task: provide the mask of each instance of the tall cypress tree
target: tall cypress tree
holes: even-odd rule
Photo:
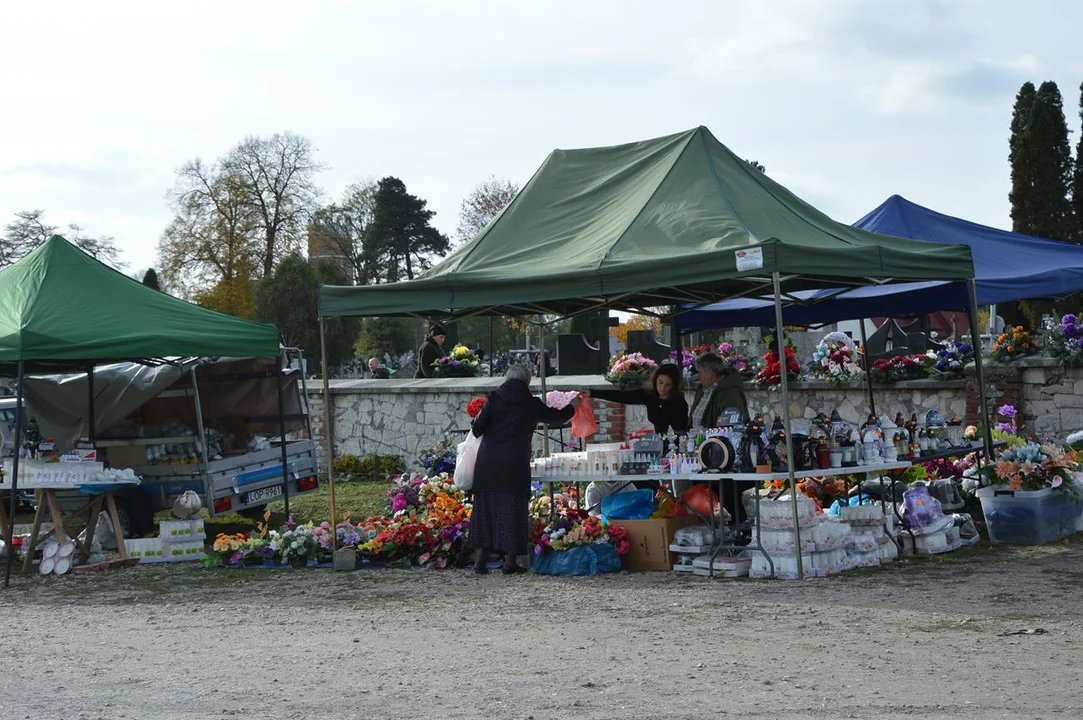
[[[1009,195],[1013,225],[1013,230],[1017,232],[1027,232],[1023,227],[1029,227],[1033,213],[1030,209],[1032,190],[1031,168],[1024,160],[1022,145],[1022,138],[1027,126],[1036,93],[1034,85],[1028,80],[1017,93],[1010,126],[1011,132],[1009,140],[1009,157],[1011,176],[1011,190]]]
[[[1037,90],[1025,129],[1020,137],[1019,149],[1021,162],[1030,180],[1029,197],[1025,207],[1029,212],[1017,230],[1042,237],[1075,242],[1079,239],[1078,226],[1069,193],[1073,178],[1072,157],[1064,115],[1062,98],[1056,83],[1046,80]]]
[[[1080,224],[1080,234],[1083,238],[1083,134],[1081,134],[1077,147],[1075,161],[1072,192],[1073,204],[1077,219]],[[1083,121],[1083,83],[1080,84],[1080,107],[1079,116]]]

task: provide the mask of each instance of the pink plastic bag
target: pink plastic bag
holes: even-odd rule
[[[589,402],[584,401],[578,404],[574,412],[571,423],[571,435],[576,438],[588,438],[597,432],[599,428]]]

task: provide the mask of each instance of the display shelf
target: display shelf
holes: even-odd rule
[[[558,483],[623,482],[679,480],[694,481],[714,481],[720,479],[728,479],[742,482],[784,480],[789,478],[789,472],[751,473],[703,472],[705,473],[670,473],[623,475],[573,475],[531,476],[531,481],[552,484]],[[913,463],[907,460],[894,462],[846,467],[796,471],[793,476],[799,480],[812,477],[827,477],[899,470],[909,468]]]
[[[142,446],[173,444],[193,444],[198,442],[198,437],[194,436],[152,437],[112,438],[108,439],[96,440],[95,445],[101,448],[144,445]]]

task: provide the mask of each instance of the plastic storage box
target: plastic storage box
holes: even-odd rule
[[[1040,544],[1068,537],[1076,532],[1077,521],[1083,511],[1083,504],[1072,495],[1056,490],[1045,489],[1034,491],[1011,491],[1002,486],[980,488],[976,493],[980,500],[991,542],[1011,544]]]

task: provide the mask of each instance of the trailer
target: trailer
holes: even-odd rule
[[[64,398],[87,397],[86,375],[28,377],[26,391],[29,406],[46,436],[53,436],[59,447],[90,454],[111,468],[131,468],[143,481],[117,495],[118,512],[128,535],[140,535],[152,529],[154,512],[168,508],[186,490],[198,492],[212,517],[238,511],[249,516],[261,514],[269,502],[315,491],[319,485],[316,449],[312,434],[301,352],[286,348],[283,358],[186,358],[153,363],[117,363],[94,370],[95,427],[106,428],[95,437],[79,441],[85,424],[74,425],[65,417]]]

